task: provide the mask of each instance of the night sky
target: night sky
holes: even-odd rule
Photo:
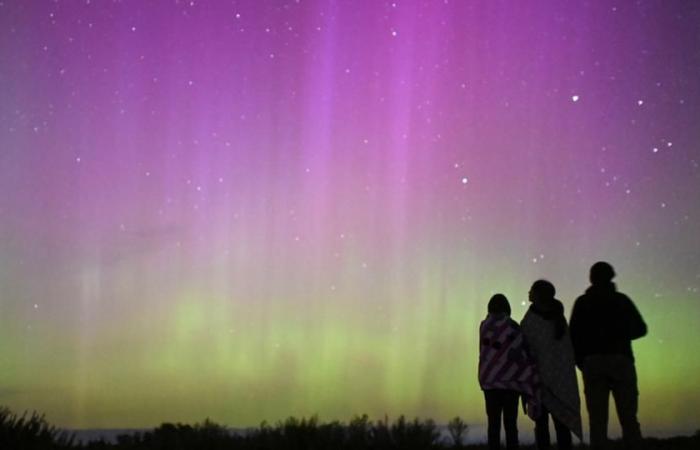
[[[636,344],[642,429],[652,434],[696,431],[700,391],[700,4],[693,1],[255,1],[4,1],[0,3],[0,402],[16,411],[38,409],[57,425],[75,427],[149,427],[165,421],[197,421],[207,417],[234,427],[317,413],[321,419],[349,419],[355,414],[431,417],[441,422],[459,414],[471,425],[485,422],[483,398],[477,382],[478,326],[491,293],[507,294],[517,321],[524,315],[530,283],[541,276],[554,282],[567,311],[587,286],[589,265],[603,259],[616,266],[618,287],[636,302],[651,332]]]

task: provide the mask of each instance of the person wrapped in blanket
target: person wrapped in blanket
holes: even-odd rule
[[[535,439],[537,448],[541,450],[550,449],[549,416],[552,416],[557,439],[557,447],[561,450],[568,450],[572,448],[572,432],[581,440],[582,430],[580,411],[580,401],[576,374],[574,352],[564,312],[564,305],[555,298],[555,286],[547,280],[537,280],[530,289],[529,298],[532,303],[521,322],[521,328],[536,364],[541,383],[541,408],[539,416],[535,420]]]
[[[480,324],[479,383],[484,392],[488,425],[488,446],[491,450],[500,449],[500,440],[501,418],[503,418],[507,450],[519,448],[517,422],[519,396],[522,397],[525,411],[534,421],[540,415],[539,406],[539,380],[536,368],[519,325],[510,318],[511,309],[507,298],[501,294],[495,294],[488,303],[488,315]]]

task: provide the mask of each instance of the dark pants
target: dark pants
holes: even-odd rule
[[[505,430],[507,450],[519,448],[517,424],[518,404],[519,394],[515,391],[502,389],[484,390],[488,423],[488,446],[490,450],[495,450],[500,449],[500,439],[501,417],[502,416]]]
[[[544,408],[543,408],[539,418],[535,422],[535,436],[536,446],[538,450],[546,450],[551,447],[551,443],[549,427],[549,419],[550,413]],[[557,441],[557,446],[559,450],[568,450],[572,449],[572,439],[571,432],[564,424],[559,421],[552,415]]]
[[[591,449],[603,449],[607,444],[608,413],[610,392],[612,393],[621,427],[624,441],[626,448],[637,448],[641,440],[641,434],[640,425],[637,419],[638,403],[638,393],[636,372],[633,360],[629,356],[619,355],[595,355],[587,357],[584,361],[582,369],[587,407],[589,415]]]

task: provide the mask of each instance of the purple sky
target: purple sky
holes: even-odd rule
[[[631,296],[649,323],[651,334],[637,344],[643,427],[661,432],[695,431],[690,412],[700,408],[698,339],[700,312],[700,125],[700,6],[688,1],[589,2],[423,1],[5,1],[0,1],[0,402],[18,410],[39,408],[60,425],[87,427],[150,426],[165,420],[195,421],[207,416],[232,425],[249,425],[294,414],[346,419],[355,413],[422,415],[444,420],[458,414],[471,423],[484,422],[482,400],[476,379],[477,327],[491,293],[505,292],[519,321],[530,282],[541,276],[553,281],[567,309],[586,286],[588,266],[600,259],[608,260],[618,269],[620,288]]]

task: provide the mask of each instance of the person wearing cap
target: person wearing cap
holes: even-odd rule
[[[641,429],[637,418],[638,404],[638,394],[637,379],[631,341],[647,335],[647,327],[639,312],[629,297],[617,291],[616,286],[612,281],[616,274],[612,266],[605,262],[597,262],[590,268],[590,278],[591,286],[575,301],[570,320],[570,331],[577,364],[583,375],[585,398],[589,416],[591,449],[602,449],[607,445],[608,409],[610,392],[612,393],[622,430],[624,444],[628,448],[638,448],[641,440]]]

